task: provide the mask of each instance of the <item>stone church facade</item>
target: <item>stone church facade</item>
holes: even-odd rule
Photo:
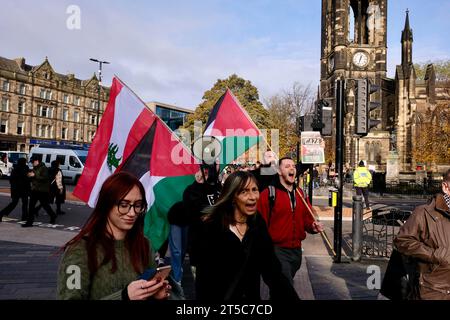
[[[423,80],[418,80],[414,68],[412,56],[413,48],[413,32],[410,26],[409,13],[406,14],[405,25],[401,35],[402,53],[401,64],[397,66],[395,79],[387,78],[387,0],[322,0],[322,27],[320,95],[335,107],[334,99],[335,81],[339,79],[345,79],[346,83],[345,144],[345,161],[354,167],[359,160],[365,160],[379,171],[386,171],[386,166],[389,156],[398,157],[399,171],[415,171],[416,165],[412,153],[415,138],[419,133],[415,128],[417,122],[428,108],[432,108],[438,100],[450,101],[448,94],[444,89],[444,84],[437,81],[433,65],[428,65],[426,74]],[[354,134],[355,79],[370,79],[371,83],[378,85],[381,89],[372,96],[372,100],[381,102],[381,108],[372,111],[371,118],[381,121],[366,137],[360,137]],[[333,136],[333,147],[335,139]]]

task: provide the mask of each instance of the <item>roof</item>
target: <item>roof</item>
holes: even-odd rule
[[[173,105],[168,104],[154,101],[150,101],[152,102],[147,102],[146,105],[152,109],[154,111],[152,108],[154,108],[157,106],[163,107],[168,109],[178,111],[187,113],[191,114],[194,113],[194,110],[192,110],[185,108],[180,107]]]
[[[86,86],[89,82],[93,80],[97,82],[97,78],[95,74],[91,78],[84,80],[78,79],[72,74],[65,75],[55,72],[52,67],[47,58],[40,65],[32,66],[25,63],[25,58],[21,57],[16,59],[9,59],[0,56],[0,70],[6,70],[11,72],[20,73],[26,75],[30,72],[34,73],[42,67],[46,65],[51,69],[53,77],[57,80],[65,82],[70,81],[74,81],[78,85],[82,86]],[[104,88],[109,90],[109,87],[103,86]]]
[[[9,71],[13,72],[26,74],[27,72],[31,71],[33,67],[24,63],[25,59],[21,60],[23,61],[22,69],[16,60],[12,60],[2,57],[0,57],[0,69],[8,70]],[[18,60],[22,58],[17,59]]]

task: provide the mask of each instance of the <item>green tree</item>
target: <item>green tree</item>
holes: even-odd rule
[[[259,129],[268,129],[272,128],[272,124],[270,120],[268,111],[263,106],[259,99],[258,89],[249,81],[239,77],[235,73],[226,79],[219,79],[210,90],[206,91],[203,96],[203,100],[192,115],[188,115],[184,128],[189,129],[191,132],[195,121],[201,121],[204,129],[210,113],[213,107],[218,100],[225,92],[227,88],[231,90],[233,94],[237,97],[241,105],[246,111]]]
[[[450,109],[448,103],[440,102],[433,110],[429,109],[425,115],[417,122],[417,136],[413,151],[413,155],[416,161],[424,163],[428,165],[437,164],[446,164],[450,163]]]
[[[429,64],[433,64],[435,69],[436,75],[436,79],[440,81],[443,81],[450,80],[450,60],[439,60],[437,61],[430,61],[423,63],[419,63],[414,65],[417,77],[422,80],[423,80],[426,72],[427,67]]]

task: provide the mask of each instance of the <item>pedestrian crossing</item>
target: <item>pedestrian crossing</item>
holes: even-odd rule
[[[37,222],[33,222],[33,227],[37,227],[44,228],[61,230],[68,231],[77,232],[81,230],[81,228],[77,226],[68,226],[60,224],[53,224],[36,221]],[[2,221],[5,222],[21,224],[22,225],[26,223],[26,221],[19,221],[19,219],[6,217],[4,216]]]

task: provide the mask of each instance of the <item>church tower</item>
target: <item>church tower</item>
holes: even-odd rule
[[[321,53],[321,74],[320,91],[321,97],[327,99],[334,107],[334,85],[336,80],[340,78],[345,80],[369,78],[372,83],[382,86],[387,70],[387,0],[322,0],[322,30]],[[382,109],[373,111],[372,118],[382,120],[381,124],[365,138],[360,139],[354,136],[354,121],[353,117],[354,105],[354,92],[351,81],[347,81],[347,106],[344,132],[346,147],[345,161],[353,165],[358,161],[363,159],[373,164],[381,164],[380,158],[382,151],[389,152],[389,135],[382,131],[386,129],[386,121],[382,115],[384,107],[381,93],[374,97],[382,103]]]
[[[396,97],[395,105],[396,115],[395,119],[396,123],[395,127],[396,145],[396,151],[398,152],[401,171],[407,171],[412,170],[413,158],[412,160],[413,138],[415,135],[415,119],[417,106],[416,87],[417,78],[413,62],[413,32],[410,26],[409,11],[406,14],[404,30],[402,31],[401,40],[402,53],[401,64],[396,67],[395,83],[396,85]]]

